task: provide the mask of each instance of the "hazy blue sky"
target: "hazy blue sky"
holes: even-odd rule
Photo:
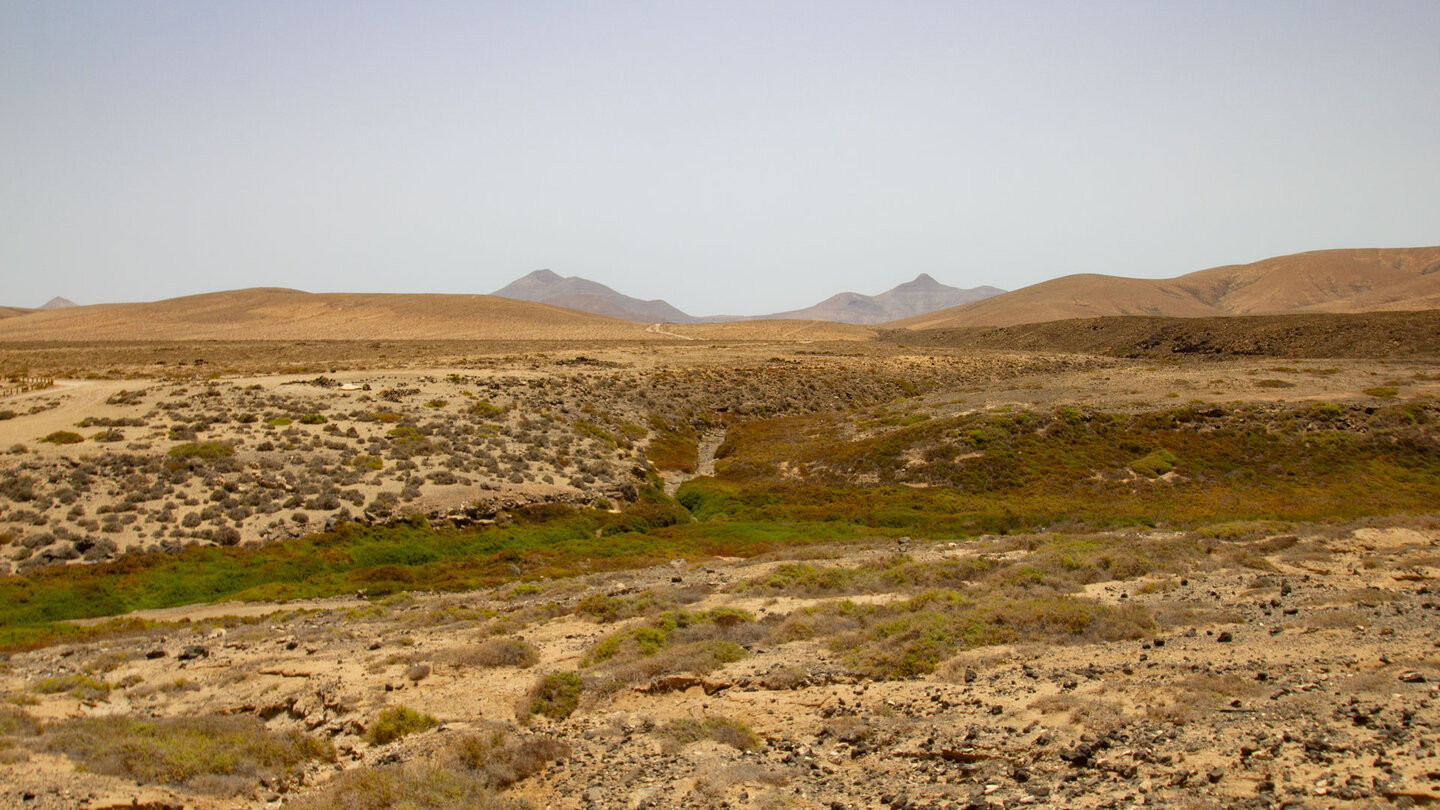
[[[805,306],[842,289],[874,294],[925,271],[950,285],[1017,287],[1074,271],[1157,277],[1310,249],[1440,244],[1440,2],[1203,1],[1107,2],[684,2],[197,2],[0,0],[0,304],[35,306],[58,294],[86,303],[140,300],[265,284],[319,291],[489,292],[538,267],[594,279],[634,295],[664,298],[692,314],[755,313]]]

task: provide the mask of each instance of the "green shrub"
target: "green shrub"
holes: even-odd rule
[[[1387,386],[1376,386],[1364,389],[1363,393],[1373,397],[1387,399],[1396,398],[1398,395],[1398,388]]]
[[[171,448],[168,455],[174,458],[212,460],[233,456],[235,451],[231,444],[220,442],[188,442]]]
[[[301,424],[310,425],[324,424],[327,422],[327,418],[321,414],[317,413],[310,413],[303,416],[298,420]]]
[[[568,717],[578,706],[579,698],[583,689],[583,680],[577,672],[555,672],[544,677],[531,690],[529,704],[529,714],[540,714],[557,719]]]
[[[79,443],[84,441],[84,437],[80,434],[72,431],[62,431],[53,432],[40,439],[40,441],[59,445]]]
[[[1141,458],[1131,462],[1129,466],[1137,473],[1151,478],[1155,478],[1172,471],[1180,460],[1171,451],[1160,449],[1152,452]]]
[[[435,409],[440,409],[446,407],[448,403],[446,400],[437,398],[426,402],[422,405],[425,407]]]
[[[272,426],[287,426],[292,424],[292,420],[288,417],[284,416],[278,416],[266,421],[265,424]]]
[[[426,730],[438,724],[437,719],[431,715],[418,712],[402,705],[388,708],[381,712],[365,733],[365,739],[373,745],[380,745],[388,743],[413,733]]]

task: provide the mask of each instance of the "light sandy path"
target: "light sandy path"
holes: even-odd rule
[[[680,339],[690,341],[696,340],[698,338],[681,334],[667,330],[664,323],[655,323],[646,328],[646,332]]]

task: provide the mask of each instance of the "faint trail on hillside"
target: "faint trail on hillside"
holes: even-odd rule
[[[646,332],[677,338],[684,340],[696,340],[698,338],[673,332],[665,329],[665,323],[655,323],[646,328]]]

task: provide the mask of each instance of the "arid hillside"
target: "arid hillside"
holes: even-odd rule
[[[1140,279],[1091,274],[1065,276],[970,304],[893,322],[889,326],[913,329],[1001,326],[1069,319],[1124,315],[1182,317],[1313,312],[1356,312],[1380,310],[1419,310],[1440,307],[1440,247],[1328,250],[1272,258],[1250,264],[1217,267],[1167,279]]]
[[[642,324],[541,304],[480,295],[313,293],[277,288],[257,288],[196,295],[145,303],[108,304],[41,311],[6,319],[0,325],[0,340],[223,340],[246,339],[295,340],[332,339],[643,339],[648,336]]]
[[[485,295],[317,293],[277,288],[254,288],[181,297],[154,302],[110,304],[32,311],[0,320],[0,342],[188,341],[367,341],[686,341],[700,339],[762,341],[862,340],[874,336],[874,329],[846,324],[800,320],[684,325],[634,322],[545,304]]]
[[[883,338],[905,345],[964,350],[1059,351],[1115,356],[1156,358],[1246,356],[1380,359],[1440,357],[1440,309],[1413,312],[1378,312],[1351,314],[1312,314],[1186,318],[1128,316],[1061,320],[1008,326],[886,331]]]

